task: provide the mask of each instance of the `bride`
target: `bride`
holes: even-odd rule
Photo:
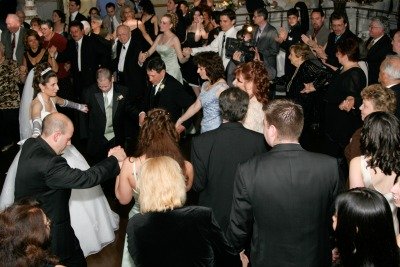
[[[118,229],[119,223],[119,216],[111,210],[100,186],[99,185],[94,187],[86,189],[72,189],[69,205],[71,220],[71,225],[79,241],[85,257],[98,252],[106,245],[114,241],[115,237],[114,231]],[[76,109],[83,112],[87,112],[88,110],[86,105],[74,103],[56,96],[58,89],[56,73],[52,71],[47,62],[36,66],[29,74],[25,84],[21,101],[20,113],[19,117],[21,138],[26,139],[30,137],[38,137],[41,133],[41,123],[45,116],[49,114],[57,111],[55,104],[65,107]],[[0,211],[11,205],[14,201],[15,179],[20,152],[18,152],[9,169],[7,175],[0,198]],[[70,144],[63,152],[63,156],[67,161],[70,167],[85,170],[90,167],[84,158],[74,146]]]

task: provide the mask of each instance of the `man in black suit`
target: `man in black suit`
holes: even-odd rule
[[[88,113],[84,115],[85,119],[85,126],[83,130],[83,137],[88,139],[86,152],[90,158],[90,165],[95,164],[106,158],[109,150],[113,147],[118,145],[123,147],[125,144],[126,128],[126,124],[131,122],[132,118],[136,118],[137,114],[127,97],[127,88],[112,82],[114,81],[110,70],[103,68],[97,70],[97,84],[92,85],[84,91],[83,98],[83,103],[87,104],[89,109]]]
[[[69,15],[68,25],[71,26],[71,22],[76,21],[80,22],[84,20],[87,21],[87,19],[84,15],[79,12],[81,5],[81,0],[70,0],[69,3],[69,7],[68,5],[69,10],[70,16]]]
[[[227,238],[238,252],[243,250],[251,240],[250,261],[253,267],[266,266],[331,266],[331,252],[329,240],[329,236],[334,200],[337,194],[339,178],[337,160],[326,155],[308,152],[301,148],[298,140],[301,134],[304,122],[303,112],[301,106],[288,100],[273,100],[265,108],[265,120],[264,135],[267,142],[272,148],[270,151],[239,165],[236,174],[234,185],[232,208],[230,218],[230,224],[227,231]]]
[[[23,57],[25,50],[25,40],[26,28],[22,27],[19,19],[17,15],[13,14],[8,14],[6,20],[7,30],[3,31],[1,35],[1,41],[4,45],[5,49],[5,57],[12,60],[16,61],[19,66],[22,65]]]
[[[368,64],[368,84],[374,84],[378,83],[378,77],[380,65],[387,55],[391,54],[392,52],[391,38],[386,34],[387,24],[387,20],[381,17],[375,17],[371,19],[369,27],[369,32],[370,38],[366,41],[367,54],[366,61]]]
[[[396,93],[397,106],[395,114],[400,121],[400,55],[388,55],[383,61],[380,67],[379,80],[382,86],[392,89]]]
[[[238,164],[266,151],[265,141],[262,134],[246,129],[241,123],[246,115],[248,107],[249,99],[248,94],[236,87],[232,87],[222,92],[219,98],[219,104],[223,121],[219,128],[200,135],[192,140],[191,157],[195,175],[193,186],[194,191],[199,192],[199,205],[212,208],[216,219],[224,233],[228,226],[231,207],[234,177],[235,172]]]
[[[68,205],[71,193],[71,189],[90,188],[108,179],[112,179],[118,175],[120,170],[118,162],[122,162],[126,156],[123,149],[117,147],[112,149],[108,158],[86,171],[82,171],[78,169],[72,169],[64,158],[60,156],[63,151],[70,142],[74,129],[72,122],[66,116],[61,113],[54,113],[47,116],[43,121],[43,128],[42,135],[37,138],[31,138],[26,141],[22,148],[16,175],[15,188],[15,201],[25,198],[34,198],[39,202],[41,207],[52,222],[50,235],[51,237],[51,252],[58,257],[63,265],[70,266],[86,266],[86,261],[77,239],[71,226],[69,209]]]
[[[139,123],[141,126],[148,111],[154,108],[162,108],[166,110],[170,113],[172,121],[175,123],[182,114],[182,111],[188,108],[194,101],[193,97],[188,94],[184,89],[182,84],[173,77],[166,73],[166,66],[160,57],[155,57],[148,62],[147,67],[147,75],[152,86],[148,89],[143,100],[141,107],[142,112],[139,115]],[[182,132],[184,128],[188,129],[191,124],[191,120],[188,120],[183,123],[183,128],[178,131]]]

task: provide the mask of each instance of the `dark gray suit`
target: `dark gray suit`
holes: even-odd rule
[[[251,239],[250,261],[254,267],[263,266],[295,267],[299,266],[318,267],[331,265],[331,252],[329,244],[329,233],[334,200],[337,194],[339,177],[337,162],[334,158],[324,155],[305,151],[299,144],[280,144],[275,146],[268,152],[239,165],[236,175],[233,194],[233,200],[227,237],[238,252],[243,249]]]
[[[16,48],[16,58],[17,64],[20,66],[22,64],[24,52],[25,52],[25,40],[26,30],[24,27],[20,27],[18,40]],[[11,37],[12,39],[12,33],[8,30],[6,30],[2,32],[1,37],[1,41],[4,45],[5,49],[5,57],[12,60],[13,58],[12,42]]]
[[[275,39],[278,35],[276,28],[268,23],[267,23],[262,32],[257,42],[257,32],[259,27],[256,27],[254,33],[253,40],[263,60],[270,70],[272,69],[275,73],[270,75],[273,79],[276,75],[277,63],[276,57],[280,49],[279,44]]]
[[[238,164],[266,151],[265,141],[262,134],[246,129],[240,122],[227,122],[222,124],[216,129],[202,134],[192,140],[191,160],[193,164],[195,176],[193,186],[194,191],[200,192],[199,199],[199,205],[209,207],[211,207],[218,222],[222,230],[225,232],[229,222],[229,216],[231,207],[234,177]]]

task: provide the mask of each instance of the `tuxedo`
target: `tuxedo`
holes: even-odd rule
[[[385,33],[377,42],[372,45],[368,51],[366,59],[368,66],[368,84],[374,84],[378,83],[378,76],[380,68],[381,63],[386,57],[388,55],[392,53],[392,49],[391,38]],[[373,38],[371,36],[366,43],[366,48],[372,42]]]
[[[78,169],[72,169],[64,158],[56,154],[52,148],[41,137],[28,139],[22,147],[16,174],[15,187],[15,201],[28,197],[36,199],[39,203],[44,212],[50,219],[52,224],[50,233],[51,241],[51,252],[58,257],[63,265],[70,266],[86,266],[86,262],[78,241],[71,226],[69,207],[69,201],[71,193],[71,189],[80,189],[92,187],[108,179],[116,177],[119,172],[119,166],[116,158],[112,156],[86,171],[82,171]]]
[[[126,129],[126,125],[131,122],[133,118],[137,118],[137,110],[136,113],[127,97],[127,88],[123,86],[113,83],[112,118],[112,122],[113,132],[115,136],[113,139],[108,141],[104,136],[106,125],[106,115],[103,92],[98,88],[97,83],[91,86],[83,93],[83,102],[88,105],[89,112],[83,116],[85,121],[82,131],[83,138],[87,138],[87,152],[93,160],[93,163],[96,163],[107,157],[107,154],[110,148],[119,145],[123,147],[125,145]]]
[[[199,205],[212,208],[217,221],[224,233],[228,225],[232,199],[234,176],[238,164],[245,161],[258,154],[266,152],[266,148],[264,138],[262,134],[247,129],[239,122],[227,122],[221,124],[217,129],[204,133],[196,137],[192,140],[191,159],[194,169],[195,176],[193,186],[194,191],[199,192]]]
[[[81,22],[82,21],[86,21],[88,20],[87,17],[86,17],[82,14],[79,12],[78,12],[73,21],[77,21]],[[69,26],[72,21],[71,18],[71,14],[69,18],[69,24],[68,24]]]
[[[24,27],[20,27],[19,32],[18,41],[16,41],[16,53],[15,51],[16,56],[16,60],[18,65],[22,65],[25,49],[25,40],[26,30]],[[5,51],[5,58],[13,60],[12,38],[12,33],[7,29],[1,33],[1,41],[4,45]]]
[[[274,75],[270,75],[273,79],[276,75],[277,63],[276,57],[279,52],[280,46],[279,48],[279,43],[275,40],[278,35],[276,28],[269,23],[267,23],[258,39],[257,34],[259,27],[256,27],[254,32],[253,41],[265,63],[271,69],[274,71]]]
[[[326,155],[306,151],[298,144],[277,144],[270,151],[239,165],[237,170],[234,184],[232,208],[230,218],[230,224],[227,231],[227,237],[237,251],[241,251],[251,239],[250,260],[253,267],[266,266],[316,266],[331,266],[331,252],[329,240],[329,235],[334,201],[337,194],[339,178],[337,160]]]
[[[142,111],[146,112],[154,108],[162,108],[166,110],[170,113],[172,121],[176,122],[182,114],[182,111],[188,108],[196,100],[185,91],[183,85],[177,80],[173,77],[167,73],[165,73],[165,77],[161,82],[158,90],[156,94],[154,86],[149,87],[145,95],[144,100],[142,103]],[[186,129],[190,128],[191,120],[189,119],[183,123]]]

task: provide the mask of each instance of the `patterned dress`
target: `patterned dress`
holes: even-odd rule
[[[6,59],[0,66],[0,109],[18,109],[20,104],[20,99],[19,90],[17,84],[19,81],[19,69],[16,62],[11,60]]]

